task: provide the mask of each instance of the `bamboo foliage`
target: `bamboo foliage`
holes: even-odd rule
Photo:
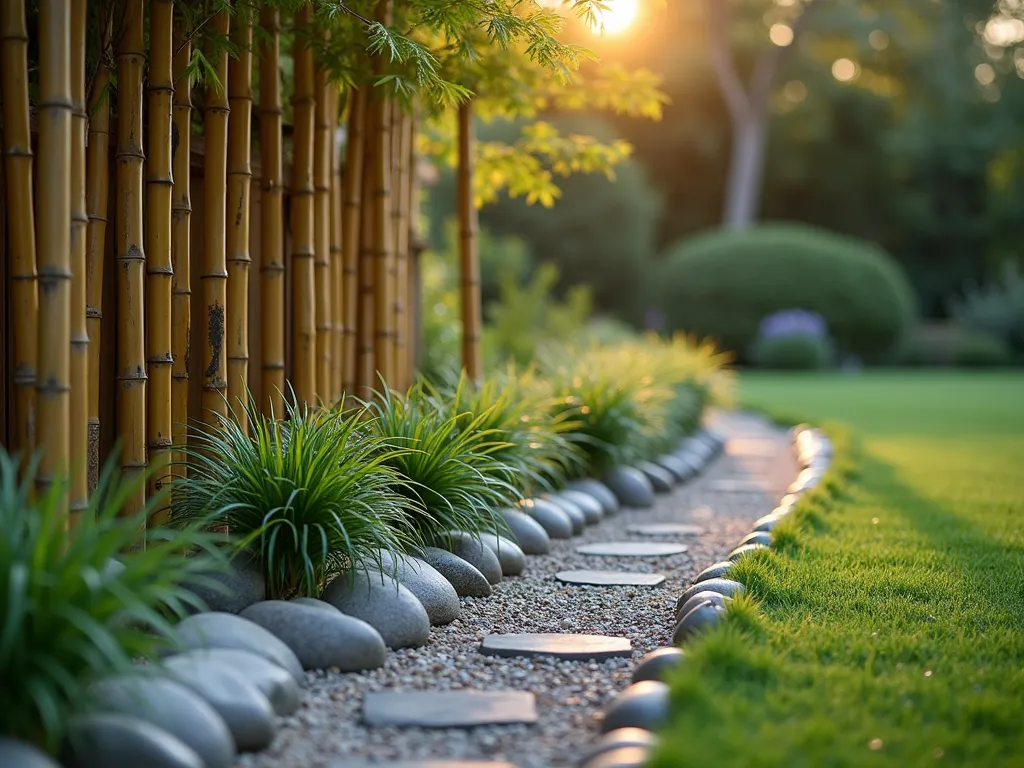
[[[408,355],[408,333],[407,320],[408,286],[409,202],[411,160],[412,116],[396,108],[393,121],[393,156],[394,174],[393,217],[395,252],[395,290],[393,306],[394,318],[394,374],[397,387],[402,390],[409,386],[411,376]]]
[[[232,34],[239,54],[230,60],[228,77],[230,112],[228,130],[227,210],[228,214],[227,245],[228,300],[227,305],[228,344],[227,352],[228,396],[230,406],[240,412],[247,400],[249,354],[248,337],[249,308],[248,303],[249,277],[251,262],[249,247],[251,165],[250,161],[252,92],[251,84],[252,54],[252,25],[250,19],[243,19]],[[248,421],[243,418],[238,421],[243,432],[248,432]]]
[[[323,67],[317,70],[315,78],[315,130],[313,160],[314,170],[314,213],[316,360],[317,393],[320,399],[330,400],[334,391],[331,379],[332,363],[332,318],[330,272],[330,228],[331,212],[330,205],[331,163],[330,144],[333,139],[332,124],[337,122],[337,114],[331,115],[329,90],[334,90]]]
[[[150,0],[150,40],[147,183],[145,248],[147,257],[146,320],[148,395],[147,425],[150,468],[149,493],[156,496],[168,474],[172,441],[172,278],[172,199],[173,183],[171,154],[173,81],[173,0]],[[159,519],[150,519],[151,524],[165,522],[166,512]]]
[[[13,323],[12,409],[13,423],[12,436],[13,448],[30,453],[35,447],[38,297],[37,290],[35,222],[33,204],[33,156],[31,146],[27,56],[28,38],[24,1],[8,0],[0,3],[0,66],[3,94],[2,105],[5,176],[7,185],[6,204],[8,235],[8,264],[10,284],[10,317],[19,319]]]
[[[116,233],[118,296],[117,372],[116,379],[118,431],[122,442],[122,471],[129,482],[146,469],[146,368],[144,334],[144,271],[142,185],[143,168],[142,115],[144,53],[142,0],[126,0],[117,60],[118,101],[116,167]],[[137,514],[145,503],[145,489],[137,484],[126,505],[125,514]]]
[[[89,505],[88,464],[88,402],[89,398],[88,337],[86,322],[86,258],[88,219],[86,203],[86,143],[87,125],[85,71],[86,37],[86,0],[71,0],[70,24],[71,28],[70,53],[71,93],[73,108],[71,144],[70,213],[71,298],[70,355],[69,446],[70,492],[69,507],[73,525]]]
[[[460,225],[460,275],[462,330],[462,365],[471,380],[479,381],[482,375],[481,332],[482,319],[481,314],[480,280],[477,235],[478,219],[473,190],[473,155],[475,146],[472,102],[467,101],[460,105],[458,113],[459,154],[458,175],[458,214]]]
[[[358,397],[367,400],[371,398],[376,384],[374,335],[375,315],[374,309],[376,257],[374,231],[375,198],[374,193],[374,170],[376,144],[374,130],[374,104],[379,95],[371,93],[367,98],[363,131],[363,150],[359,214],[358,283],[356,330],[356,390]]]
[[[227,149],[229,106],[226,90],[229,86],[228,55],[225,49],[211,58],[219,85],[212,85],[206,89],[204,107],[205,152],[204,157],[204,247],[201,278],[203,307],[206,325],[204,329],[202,401],[203,421],[211,425],[219,424],[217,415],[227,416],[228,404],[225,396],[227,363],[225,341],[227,285],[226,240]],[[215,32],[226,37],[229,33],[229,14],[225,9],[215,15],[212,23]]]
[[[187,422],[189,391],[189,369],[191,322],[191,195],[190,172],[192,106],[191,101],[191,82],[187,70],[191,55],[191,45],[180,28],[176,32],[173,65],[175,76],[172,115],[172,170],[174,182],[171,201],[172,213],[171,248],[172,271],[171,340],[172,358],[171,387],[172,439],[175,450],[172,472],[181,479],[187,476],[186,456],[183,451],[187,441]]]
[[[87,406],[89,465],[89,489],[94,489],[98,483],[100,463],[100,424],[101,338],[103,311],[102,300],[109,197],[110,99],[109,92],[111,74],[108,56],[111,43],[111,17],[102,19],[101,51],[89,98],[88,141],[86,164],[86,207],[88,219],[86,262],[86,311],[89,342],[88,353],[88,402]]]
[[[261,390],[264,404],[269,401],[270,411],[276,415],[284,413],[285,367],[284,319],[285,285],[283,215],[282,111],[279,78],[280,40],[279,11],[266,5],[261,11],[260,25],[267,32],[259,53],[259,101],[262,192],[260,218],[261,238],[260,292],[262,360]]]
[[[335,402],[341,399],[343,392],[343,342],[344,314],[343,303],[344,287],[342,257],[342,236],[341,179],[336,155],[335,124],[332,128],[330,139],[330,150],[331,180],[329,200],[330,220],[330,284],[331,298],[332,380],[331,400]],[[338,111],[339,95],[337,89],[332,87],[330,91],[332,102],[330,113],[337,116]]]
[[[343,199],[342,256],[343,359],[343,390],[347,393],[355,392],[357,376],[356,333],[359,284],[360,230],[364,151],[364,143],[367,98],[365,89],[353,89],[349,96]]]
[[[314,190],[313,167],[314,155],[315,79],[313,54],[310,44],[312,5],[306,2],[295,15],[296,29],[294,46],[293,143],[291,223],[292,247],[292,302],[293,384],[298,401],[312,405],[316,403],[316,313],[314,285]]]

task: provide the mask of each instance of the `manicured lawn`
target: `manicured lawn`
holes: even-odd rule
[[[854,432],[855,475],[806,500],[804,513],[781,533],[781,549],[744,562],[742,577],[756,598],[757,610],[741,603],[730,625],[698,641],[688,652],[689,662],[673,682],[674,718],[656,761],[657,766],[807,766],[1024,766],[1024,374],[915,374],[843,376],[744,376],[741,385],[743,401],[812,421],[846,423]]]

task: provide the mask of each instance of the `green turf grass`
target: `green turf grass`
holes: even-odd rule
[[[739,570],[753,597],[733,606],[731,622],[687,647],[688,662],[672,682],[674,715],[653,765],[676,766],[827,768],[845,766],[1024,766],[1024,375],[923,374],[744,376],[740,386],[744,402],[815,422],[840,421],[852,427],[855,437],[851,443],[840,428],[838,471],[827,487],[801,501],[799,517],[778,530],[782,548],[746,559]],[[844,478],[842,462],[852,460],[856,474]]]

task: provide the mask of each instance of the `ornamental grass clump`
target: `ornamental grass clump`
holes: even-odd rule
[[[394,490],[410,501],[407,514],[396,523],[407,537],[431,544],[444,543],[448,531],[457,530],[473,534],[503,531],[504,525],[496,510],[514,501],[519,495],[508,479],[510,468],[494,455],[507,446],[494,430],[484,428],[487,412],[464,420],[433,390],[422,382],[412,386],[404,396],[388,390],[367,406],[374,417],[369,424],[376,438],[383,444],[403,448],[399,451],[388,449],[380,461],[395,473]]]
[[[123,515],[127,503],[145,483],[146,477],[123,483],[115,461],[108,464],[76,526],[68,530],[62,508],[69,489],[62,481],[32,495],[39,460],[27,462],[18,480],[18,461],[0,450],[0,689],[0,735],[35,743],[52,751],[61,744],[69,717],[80,711],[87,701],[87,689],[94,680],[134,670],[133,659],[156,657],[160,649],[175,644],[174,620],[205,606],[185,584],[215,587],[208,575],[225,564],[202,520],[179,528],[155,527],[143,533],[147,519],[163,499],[153,499],[136,514]]]
[[[227,525],[239,548],[253,552],[266,578],[268,599],[317,595],[330,576],[348,571],[353,562],[381,562],[381,551],[403,551],[418,543],[405,520],[417,504],[401,491],[404,481],[394,467],[404,449],[396,448],[361,408],[346,410],[344,399],[335,409],[311,409],[292,402],[285,420],[262,416],[251,395],[242,416],[248,421],[249,435],[234,417],[219,417],[216,425],[195,427],[188,455],[191,460],[188,479],[174,484],[172,519],[185,522],[212,517],[218,525]]]

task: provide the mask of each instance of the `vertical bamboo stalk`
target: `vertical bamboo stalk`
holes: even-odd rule
[[[89,489],[94,489],[98,483],[100,464],[100,405],[102,302],[109,194],[110,98],[109,91],[111,74],[108,57],[111,40],[111,19],[108,15],[102,22],[101,52],[89,99],[88,137],[86,179],[86,206],[88,218],[86,268],[86,301],[87,331],[89,339],[88,358],[88,437]]]
[[[371,92],[367,98],[367,107],[364,114],[362,171],[359,216],[358,286],[356,332],[356,381],[357,395],[364,400],[371,398],[376,385],[375,370],[374,326],[375,274],[376,261],[374,227],[375,196],[374,171],[376,144],[374,137],[374,102],[380,96]]]
[[[239,413],[247,401],[249,353],[248,336],[249,309],[248,300],[251,259],[249,251],[251,154],[252,66],[252,23],[246,18],[235,30],[233,36],[239,55],[230,61],[228,74],[230,111],[229,123],[227,208],[229,216],[227,234],[227,264],[229,296],[227,306],[228,336],[227,360],[229,405]],[[243,430],[248,431],[248,421],[241,417],[238,424]]]
[[[173,474],[182,479],[187,477],[186,454],[189,389],[189,365],[191,338],[191,186],[190,182],[192,105],[191,100],[191,79],[187,69],[193,50],[180,26],[175,35],[175,51],[173,65],[175,76],[172,116],[172,171],[174,182],[172,189],[172,226],[171,235],[172,285],[172,329],[171,344],[173,361],[171,386],[172,408],[172,438],[175,449]]]
[[[312,5],[307,3],[295,14],[296,32],[293,53],[294,65],[293,124],[292,203],[291,207],[293,314],[293,384],[300,406],[303,402],[312,405],[316,403],[316,312],[314,286],[314,199],[313,160],[315,100],[313,52],[309,45],[312,22]]]
[[[86,0],[71,0],[71,43],[70,48],[71,92],[73,107],[70,173],[70,249],[72,278],[70,335],[69,466],[71,477],[69,505],[72,526],[78,522],[81,515],[88,507],[89,488],[88,439],[88,412],[89,390],[88,349],[89,342],[86,324],[86,258],[88,219],[86,200],[86,143],[87,125],[85,71],[86,39]]]
[[[228,274],[226,260],[227,128],[230,109],[227,94],[229,85],[228,54],[224,51],[211,58],[219,85],[208,86],[205,93],[204,116],[205,149],[204,158],[204,248],[201,279],[203,305],[205,309],[206,326],[204,333],[202,402],[204,423],[219,425],[218,416],[226,417],[228,404],[225,396],[227,359],[225,346],[227,283]],[[212,23],[216,33],[226,37],[229,33],[230,17],[225,9],[216,14]]]
[[[38,424],[38,444],[42,449],[36,488],[42,493],[54,482],[62,481],[69,469],[70,356],[71,326],[71,256],[70,252],[72,99],[70,56],[71,38],[71,8],[65,0],[42,0],[39,4],[39,140],[38,184],[35,198],[38,253],[39,323],[36,393]],[[68,499],[65,495],[59,502],[67,512]]]
[[[329,200],[330,218],[330,288],[332,297],[331,304],[332,372],[331,377],[332,383],[331,400],[337,402],[343,395],[343,299],[344,289],[342,255],[342,230],[341,181],[336,148],[337,117],[332,125],[330,139],[331,161],[331,184]],[[335,87],[330,90],[332,99],[331,114],[337,116],[338,110],[339,94]]]
[[[319,398],[327,401],[331,400],[333,389],[331,379],[331,335],[330,238],[330,143],[332,139],[331,124],[337,121],[336,113],[330,116],[330,99],[328,91],[335,88],[328,80],[326,70],[320,67],[315,75],[315,131],[313,160],[314,170],[314,215],[316,358],[317,393]]]
[[[269,400],[271,411],[278,417],[284,413],[283,394],[285,390],[285,320],[284,316],[285,290],[283,211],[282,111],[279,76],[280,40],[279,11],[266,5],[261,11],[260,23],[267,35],[260,49],[259,62],[259,88],[260,142],[263,191],[261,202],[261,242],[260,291],[262,362],[261,388],[264,404]]]
[[[382,96],[374,101],[373,118],[373,141],[374,145],[373,164],[373,245],[375,262],[374,277],[374,353],[377,370],[389,384],[392,380],[394,351],[393,344],[393,298],[394,293],[393,276],[394,253],[393,248],[393,227],[391,205],[391,169],[390,164],[391,104],[388,98]]]
[[[12,447],[27,454],[35,448],[38,309],[35,218],[33,204],[33,156],[31,147],[27,52],[28,38],[24,2],[20,0],[0,1],[0,71],[2,79],[3,152],[7,187],[6,201],[10,284],[10,314],[13,333],[12,396]]]
[[[407,314],[408,292],[408,262],[411,160],[412,116],[396,109],[397,124],[393,122],[397,138],[393,142],[395,157],[395,185],[394,206],[395,257],[396,269],[394,310],[395,348],[395,376],[398,389],[406,389],[410,382],[410,369],[408,357],[408,337]]]
[[[149,493],[152,498],[157,495],[167,478],[172,444],[172,281],[173,277],[171,231],[173,178],[171,157],[173,80],[173,0],[150,0],[150,43],[146,220],[147,283],[146,320],[148,395],[147,426],[150,468]],[[166,522],[166,510],[150,518],[150,524]]]
[[[416,158],[416,127],[418,119],[418,105],[414,102],[410,138],[410,151],[408,185],[408,200],[409,220],[407,230],[408,273],[406,298],[406,335],[408,346],[407,372],[410,383],[414,380],[421,353],[421,319],[420,272],[419,255],[422,249],[418,233],[419,221],[419,179]]]
[[[478,381],[482,378],[480,280],[477,235],[478,219],[473,190],[474,156],[475,146],[472,102],[466,101],[459,106],[458,115],[459,151],[458,180],[458,213],[460,225],[460,269],[462,332],[462,365],[471,380]]]
[[[359,282],[360,214],[362,194],[364,149],[364,133],[367,101],[365,89],[353,89],[349,95],[350,103],[347,126],[346,155],[343,198],[342,252],[343,360],[343,388],[346,393],[354,393],[357,379],[356,331]]]
[[[122,445],[122,470],[126,480],[133,481],[146,470],[146,392],[147,382],[144,335],[144,276],[146,259],[143,248],[143,217],[142,184],[144,159],[142,137],[144,45],[143,36],[143,0],[126,0],[117,60],[118,106],[117,126],[116,231],[118,275],[117,394],[117,413],[118,431]],[[139,484],[126,506],[125,513],[131,515],[141,510],[145,501],[145,488]]]

